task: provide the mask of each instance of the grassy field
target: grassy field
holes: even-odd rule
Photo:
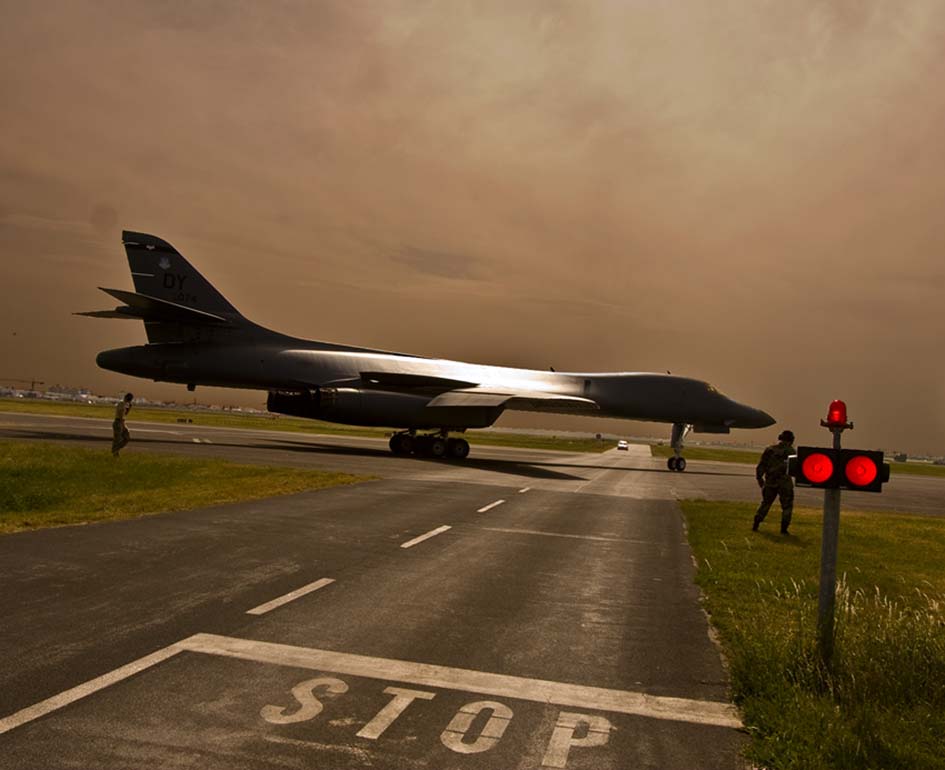
[[[347,426],[321,421],[275,415],[256,415],[225,411],[198,411],[194,410],[134,407],[128,417],[129,421],[142,421],[171,424],[183,421],[204,426],[283,431],[333,435],[345,435],[382,438],[391,434],[390,429]],[[517,434],[513,433],[471,431],[464,435],[472,445],[501,446],[579,452],[602,452],[617,446],[614,440],[598,441],[592,438],[570,438],[565,436]],[[0,411],[48,415],[71,416],[113,420],[115,406],[50,401],[35,399],[0,399]]]
[[[713,625],[718,629],[730,666],[734,696],[752,739],[747,756],[759,767],[796,770],[945,769],[945,567],[945,519],[891,514],[843,512],[841,520],[836,644],[833,664],[828,671],[818,661],[815,638],[821,519],[819,510],[797,510],[789,538],[777,534],[779,515],[773,512],[757,534],[750,531],[753,504],[686,501],[682,504],[689,526],[689,538],[698,561],[698,578]]]
[[[733,449],[713,447],[685,447],[684,456],[690,460],[742,463],[756,465],[761,456],[761,452],[754,450]],[[935,465],[924,463],[904,463],[890,462],[887,455],[886,461],[890,464],[892,474],[917,475],[939,477],[945,478],[945,466]],[[671,447],[667,446],[651,445],[651,455],[655,457],[670,457],[673,453]],[[828,440],[824,445],[832,445]]]
[[[890,462],[891,471],[891,475],[901,474],[908,475],[912,475],[933,476],[945,478],[945,466],[920,463],[900,463]]]
[[[756,464],[760,458],[761,453],[753,450],[746,450],[703,447],[690,447],[686,446],[683,453],[687,460],[694,460]],[[673,455],[673,449],[667,445],[651,445],[651,456],[656,457],[667,458]]]
[[[0,534],[29,529],[135,517],[164,511],[188,509],[286,494],[356,482],[365,478],[341,473],[241,465],[215,460],[198,460],[167,455],[128,453],[116,460],[106,451],[62,446],[55,444],[0,441]]]

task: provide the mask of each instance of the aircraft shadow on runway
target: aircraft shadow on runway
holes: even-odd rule
[[[542,479],[552,479],[576,481],[587,481],[583,477],[535,466],[545,464],[532,462],[499,460],[468,457],[463,460],[449,460],[420,457],[398,458],[418,463],[430,464],[436,467],[463,467]],[[289,439],[279,439],[265,445],[255,445],[261,449],[280,449],[299,452],[314,451],[328,454],[358,456],[368,456],[395,459],[388,450],[369,447],[354,447],[314,442],[296,441]]]
[[[463,460],[457,461],[419,457],[410,458],[416,462],[431,463],[438,467],[448,464],[520,475],[531,475],[537,478],[551,478],[580,481],[587,481],[585,477],[553,470],[550,468],[572,468],[584,470],[609,470],[623,472],[672,474],[677,473],[666,468],[611,466],[592,464],[580,464],[539,460],[485,459],[470,456]],[[291,451],[303,451],[314,448],[318,451],[334,454],[385,457],[390,457],[390,453],[385,449],[377,449],[370,447],[354,447],[286,439],[273,439],[274,444],[293,444]],[[742,477],[747,474],[715,471],[687,470],[686,475]],[[273,448],[272,444],[267,445],[258,445],[258,448]]]
[[[553,469],[607,470],[627,473],[672,474],[677,473],[666,468],[611,466],[595,464],[580,464],[539,460],[485,459],[471,457],[458,461],[419,457],[409,458],[412,462],[430,464],[440,467],[451,465],[532,478],[571,481],[587,481],[587,477]],[[392,457],[389,450],[364,446],[357,447],[288,439],[273,439],[265,443],[241,443],[214,441],[210,446],[243,449],[256,449],[266,451],[283,451],[397,459],[409,459]],[[4,431],[11,438],[104,443],[111,444],[111,437],[97,435],[58,433],[23,430]],[[132,434],[132,442],[127,450],[133,450],[134,444],[175,444],[193,447],[202,446],[189,439],[139,437]],[[702,470],[686,470],[684,476],[746,477],[746,473],[738,473]]]

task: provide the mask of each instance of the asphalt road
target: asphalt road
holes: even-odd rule
[[[669,472],[643,448],[587,455],[476,447],[466,463],[393,458],[380,441],[132,423],[133,451],[174,451],[246,461],[340,469],[379,477],[359,485],[210,509],[0,537],[0,767],[7,768],[533,768],[736,768],[742,735],[727,696],[726,672],[698,602],[691,557],[674,497],[756,498],[750,467],[692,463],[684,475]],[[71,441],[107,448],[110,426],[104,421],[0,414],[0,437]],[[899,501],[928,500],[927,479],[913,487],[903,483]]]

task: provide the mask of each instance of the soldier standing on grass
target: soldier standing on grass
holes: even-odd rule
[[[762,501],[754,518],[752,530],[757,531],[760,524],[765,518],[775,499],[779,498],[782,511],[781,518],[781,534],[787,534],[792,515],[794,495],[793,483],[788,472],[788,458],[793,452],[794,433],[786,429],[778,437],[779,442],[766,448],[756,468],[756,476],[759,486],[762,490]]]
[[[121,449],[130,442],[130,434],[125,424],[125,417],[131,408],[134,397],[132,393],[126,393],[123,399],[116,404],[115,418],[113,424],[113,436],[112,453],[114,457],[118,457]]]

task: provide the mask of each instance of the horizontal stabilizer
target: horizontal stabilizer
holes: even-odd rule
[[[125,306],[112,310],[76,312],[72,315],[101,318],[114,318],[136,320],[141,320],[141,316],[137,315],[135,309]]]
[[[427,407],[500,407],[524,411],[569,413],[592,412],[599,410],[599,405],[591,399],[548,392],[523,390],[505,391],[494,389],[478,387],[452,390],[438,396],[429,402]]]
[[[99,287],[102,291],[127,304],[112,311],[95,311],[79,314],[96,317],[113,318],[133,318],[147,321],[168,322],[202,325],[229,325],[230,321],[222,316],[146,295],[122,290]]]

